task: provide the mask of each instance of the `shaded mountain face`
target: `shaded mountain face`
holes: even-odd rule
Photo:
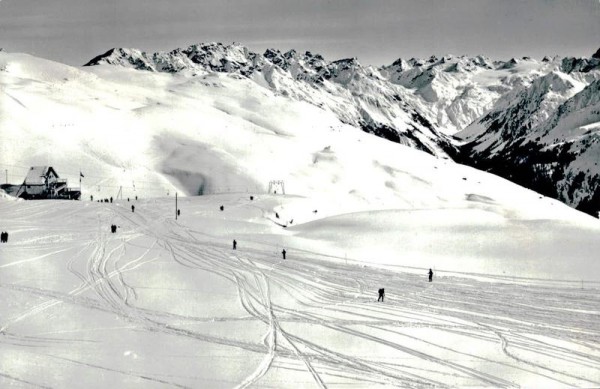
[[[595,150],[600,136],[597,130],[597,105],[594,100],[600,75],[600,50],[589,58],[545,57],[540,61],[527,57],[505,61],[493,61],[485,57],[447,56],[424,59],[398,59],[390,65],[378,68],[362,66],[355,58],[330,61],[318,54],[270,49],[261,54],[255,53],[238,44],[226,45],[210,43],[193,45],[188,48],[150,54],[131,49],[113,49],[95,58],[86,65],[112,64],[146,71],[175,73],[193,77],[215,72],[248,79],[284,97],[309,103],[335,115],[344,123],[358,127],[377,136],[443,157],[452,157],[463,163],[487,170],[595,215],[600,208],[598,189],[599,169],[595,163],[600,157]]]
[[[489,112],[458,134],[466,141],[457,159],[478,168],[492,172],[545,195],[558,199],[584,212],[597,216],[600,209],[600,105],[600,76],[597,71],[590,72],[585,76],[555,71],[535,80],[530,86],[519,89],[503,97]],[[589,85],[585,80],[595,78]]]

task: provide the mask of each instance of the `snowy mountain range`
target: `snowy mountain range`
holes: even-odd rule
[[[108,64],[130,67],[135,69],[158,72],[181,73],[192,76],[203,75],[212,72],[236,74],[249,79],[279,95],[300,101],[304,101],[333,113],[344,123],[356,126],[381,137],[438,155],[445,155],[452,147],[449,137],[440,132],[405,99],[406,89],[389,82],[376,68],[363,66],[355,59],[344,59],[331,62],[324,59],[321,55],[308,52],[300,54],[293,50],[284,53],[271,49],[262,54],[255,53],[240,44],[224,45],[217,43],[193,45],[188,48],[150,54],[132,49],[113,49],[91,60],[86,66]]]
[[[452,157],[464,163],[488,170],[595,215],[600,209],[600,171],[595,163],[600,157],[598,150],[597,80],[600,76],[600,50],[590,58],[546,57],[539,61],[527,57],[505,61],[493,61],[483,56],[433,56],[427,59],[398,59],[390,65],[378,68],[362,65],[354,58],[327,62],[321,55],[308,52],[301,54],[293,50],[284,53],[270,48],[262,54],[252,52],[240,44],[225,45],[210,42],[171,51],[151,54],[132,49],[113,49],[89,61],[86,66],[108,64],[155,72],[177,73],[196,76],[213,72],[233,74],[249,79],[281,96],[309,103],[334,114],[344,123],[358,127],[369,133],[443,157]]]
[[[546,57],[540,61],[529,58],[494,61],[482,56],[433,56],[427,59],[399,59],[385,67],[362,66],[355,58],[329,61],[318,54],[269,49],[260,55],[239,44],[206,43],[166,52],[147,53],[134,49],[115,48],[89,61],[84,68],[72,68],[39,59],[34,60],[6,53],[0,68],[4,74],[3,121],[5,130],[34,126],[38,138],[50,138],[49,131],[59,128],[81,138],[75,127],[103,127],[104,131],[122,135],[116,128],[126,125],[141,133],[144,127],[161,125],[161,131],[173,130],[160,111],[168,110],[182,126],[178,131],[188,137],[190,130],[208,124],[229,127],[247,123],[262,128],[308,126],[339,132],[344,128],[355,128],[442,158],[452,159],[491,172],[596,216],[600,208],[599,150],[598,83],[600,76],[600,50],[589,58]],[[131,173],[132,166],[145,165],[144,157],[117,156],[120,146],[85,139],[86,159],[95,156],[130,172],[131,177],[169,187],[163,178],[155,178],[150,171]],[[230,179],[216,179],[206,172],[182,172],[175,152],[181,145],[161,143],[171,162],[159,169],[173,173],[191,194],[215,189],[199,189],[196,184],[210,176],[212,188],[231,186]],[[49,115],[19,118],[28,98],[19,93],[40,93],[50,99],[42,105]],[[25,149],[37,159],[48,152],[52,138],[12,148],[10,155]],[[236,179],[243,187],[262,185],[268,178],[239,173]],[[295,126],[282,115],[291,105],[294,109]],[[214,109],[227,115],[226,119],[216,119]],[[205,112],[207,116],[197,119],[195,112]],[[146,121],[154,114],[157,123]],[[265,109],[275,110],[273,115],[265,114]],[[229,158],[235,158],[235,152],[228,150]],[[251,95],[256,103],[248,103]],[[265,97],[273,101],[265,105]]]

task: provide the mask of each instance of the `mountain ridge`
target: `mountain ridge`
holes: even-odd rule
[[[86,66],[110,65],[159,74],[163,73],[202,84],[219,74],[236,82],[251,83],[279,97],[309,104],[338,118],[340,122],[394,142],[403,144],[442,158],[451,158],[478,168],[491,171],[529,188],[559,199],[594,215],[600,207],[593,205],[598,191],[596,180],[597,167],[585,160],[596,158],[591,151],[581,152],[579,139],[585,134],[586,142],[593,144],[599,136],[596,130],[595,103],[591,97],[570,100],[583,91],[593,96],[595,88],[589,88],[600,76],[600,60],[596,54],[589,58],[545,57],[540,61],[528,57],[514,58],[507,61],[494,61],[484,56],[434,56],[424,59],[397,59],[390,65],[378,67],[363,66],[355,57],[330,61],[315,53],[268,49],[260,55],[239,44],[225,45],[215,42],[174,49],[168,52],[147,53],[136,49],[114,48],[88,62]],[[535,160],[529,153],[544,156],[524,177],[514,178],[514,171]]]

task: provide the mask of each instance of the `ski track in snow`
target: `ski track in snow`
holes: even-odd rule
[[[600,387],[600,326],[600,298],[595,290],[530,284],[486,283],[468,278],[445,277],[428,284],[423,276],[368,267],[349,266],[325,260],[315,253],[284,261],[274,257],[272,247],[230,250],[225,243],[166,218],[149,208],[144,212],[132,213],[116,205],[110,211],[132,229],[113,236],[101,229],[108,223],[99,217],[96,235],[81,244],[74,255],[65,259],[66,270],[81,281],[77,287],[65,292],[0,281],[0,289],[29,294],[45,300],[10,317],[0,317],[0,343],[30,350],[43,349],[47,357],[141,379],[170,387],[189,387],[180,377],[160,378],[152,374],[119,370],[54,355],[47,351],[52,344],[71,341],[46,335],[35,336],[18,333],[18,324],[65,303],[118,315],[138,329],[239,348],[253,353],[264,354],[263,360],[235,387],[240,388],[259,386],[273,368],[284,369],[294,360],[304,367],[316,387],[327,388],[340,379],[365,385],[385,385],[407,387],[450,387],[454,386],[519,387],[519,377],[523,375],[538,377],[557,386]],[[266,325],[263,340],[252,342],[211,335],[185,328],[182,323],[207,319],[136,306],[139,291],[127,281],[127,274],[156,259],[154,250],[166,251],[177,266],[213,273],[235,285],[240,303],[249,316],[238,320],[258,320]],[[364,346],[348,350],[339,342],[316,343],[305,329],[309,327],[358,341]],[[141,237],[151,237],[152,243],[140,254],[130,259],[126,250]],[[0,375],[10,384],[49,387],[0,370]],[[444,333],[478,344],[476,349],[443,344]],[[383,284],[387,291],[385,303],[377,303],[375,292]],[[393,350],[393,357],[379,356],[375,350]],[[63,255],[61,249],[45,256]],[[42,260],[43,255],[26,261]],[[504,375],[493,371],[512,372]]]

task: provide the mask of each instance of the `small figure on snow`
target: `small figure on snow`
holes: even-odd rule
[[[1,232],[0,237],[0,241],[1,243],[5,243],[7,240],[7,234],[9,233],[5,232]]]
[[[378,291],[378,294],[379,296],[377,301],[382,301],[383,303],[384,299],[384,294],[385,296],[384,288],[380,288]]]
[[[284,248],[282,251],[282,255],[284,260],[286,259],[286,251]]]
[[[135,211],[135,207],[133,204],[131,207],[132,213]]]
[[[177,211],[177,216],[180,216],[181,213],[179,208]]]
[[[254,196],[250,196],[250,197],[251,202],[254,198]]]
[[[222,204],[220,207],[221,212],[222,211],[224,210],[224,206]]]
[[[279,220],[279,215],[276,211],[275,215],[277,219],[278,218]]]
[[[110,199],[110,203],[113,203],[113,198],[111,195]]]
[[[433,273],[432,269],[429,269],[428,275],[429,277],[429,282],[432,282]]]
[[[237,246],[237,244],[236,240],[233,240],[233,250],[236,250]]]

